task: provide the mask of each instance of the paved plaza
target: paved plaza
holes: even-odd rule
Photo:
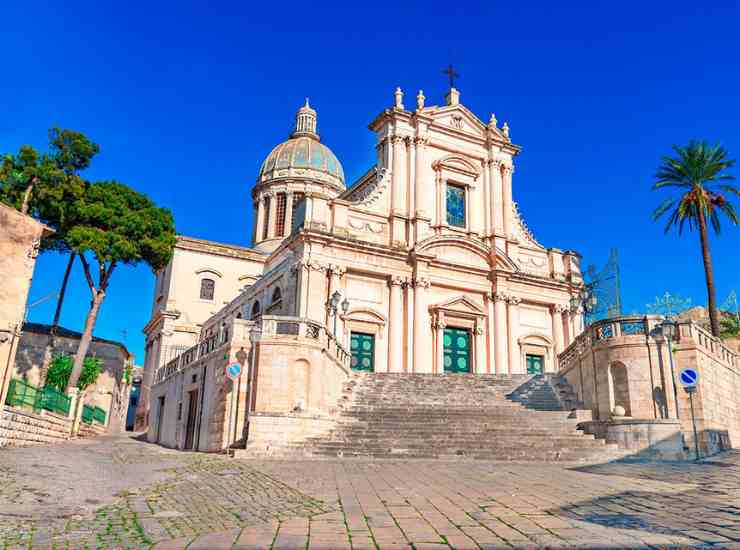
[[[70,442],[55,446],[0,451],[0,548],[41,548],[270,549],[341,549],[642,548],[740,548],[740,453],[729,453],[694,464],[614,463],[596,466],[525,464],[477,461],[388,461],[382,462],[326,461],[295,462],[234,460],[221,456],[177,452],[122,436]]]

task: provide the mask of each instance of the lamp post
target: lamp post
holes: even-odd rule
[[[333,316],[333,333],[335,340],[337,333],[337,314],[340,307],[343,313],[345,314],[348,312],[350,304],[346,296],[340,305],[342,297],[341,293],[337,289],[332,295],[329,301],[327,306],[331,315]]]
[[[582,331],[585,331],[586,325],[586,315],[594,310],[597,304],[597,298],[593,291],[593,284],[586,284],[579,288],[578,292],[570,298],[571,311],[575,313],[582,309],[583,313],[582,325]]]
[[[676,419],[680,419],[679,411],[678,398],[674,364],[672,352],[672,342],[676,334],[677,326],[675,322],[669,319],[665,319],[664,321],[657,325],[657,327],[662,336],[666,339],[667,343],[672,382],[673,386],[674,400],[676,412]]]

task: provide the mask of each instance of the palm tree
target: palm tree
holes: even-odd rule
[[[666,187],[678,188],[680,196],[665,199],[652,215],[654,221],[670,211],[665,232],[676,226],[680,235],[686,223],[690,231],[697,225],[699,232],[706,280],[711,331],[714,336],[720,337],[720,327],[716,301],[716,293],[708,237],[708,222],[716,233],[720,233],[720,213],[724,214],[732,224],[738,225],[739,221],[737,213],[724,194],[732,194],[740,196],[740,189],[727,183],[736,179],[725,171],[735,165],[735,160],[728,159],[728,152],[718,144],[713,146],[692,140],[686,147],[673,146],[676,157],[664,156],[655,176],[657,181],[653,186],[654,190]]]

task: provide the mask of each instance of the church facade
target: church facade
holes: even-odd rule
[[[293,440],[328,428],[345,380],[355,371],[474,375],[555,372],[557,357],[582,330],[582,314],[568,305],[582,285],[578,253],[540,245],[526,226],[512,197],[514,159],[521,149],[510,140],[508,124],[499,125],[493,114],[486,124],[460,103],[459,91],[452,88],[443,106],[428,106],[422,91],[407,109],[401,89],[396,90],[393,103],[368,125],[377,137],[377,162],[351,186],[346,184],[341,163],[318,136],[316,111],[307,103],[297,111],[294,133],[270,152],[261,167],[252,193],[254,213],[252,249],[179,236],[172,262],[157,277],[152,316],[144,330],[147,338],[145,372],[137,425],[148,425],[150,439],[177,448],[219,450],[239,440],[255,445]],[[225,368],[238,363],[241,375],[231,380]]]

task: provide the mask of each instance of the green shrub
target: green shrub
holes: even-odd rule
[[[46,376],[46,384],[55,387],[61,391],[65,390],[73,367],[74,357],[70,355],[62,354],[56,354],[53,358]],[[97,357],[86,357],[83,362],[83,370],[78,382],[77,386],[81,391],[89,386],[95,384],[102,371],[102,360]]]

